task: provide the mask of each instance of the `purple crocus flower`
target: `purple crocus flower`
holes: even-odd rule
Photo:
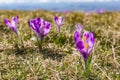
[[[39,18],[34,18],[36,19],[32,19],[28,21],[30,27],[38,37],[38,38],[43,39],[45,35],[46,37],[47,34],[47,32],[48,34],[51,28],[51,26],[50,22],[44,20]]]
[[[74,34],[74,39],[77,49],[81,54],[84,59],[85,63],[86,63],[86,61],[89,55],[93,48],[95,41],[94,35],[93,32],[91,32],[85,31],[83,34],[83,36],[82,33],[83,26],[79,24],[76,25],[76,30]],[[81,34],[82,36],[82,37],[81,39]]]
[[[97,11],[96,9],[96,13],[101,14],[106,12],[106,11],[102,9],[98,9]]]
[[[13,16],[11,20],[5,19],[4,18],[4,23],[12,30],[16,33],[20,44],[22,44],[22,46],[24,46],[19,32],[17,29],[18,20],[18,16],[14,17]]]
[[[85,11],[85,15],[89,15],[93,13],[93,11]]]
[[[50,22],[44,20],[39,18],[34,18],[36,19],[30,19],[28,22],[28,23],[30,27],[34,32],[37,36],[38,42],[39,50],[42,51],[42,41],[45,35],[46,36],[48,34],[51,28],[51,26]]]
[[[61,15],[60,17],[56,16],[54,18],[56,25],[57,23],[59,34],[60,32],[60,27],[63,25],[64,21],[63,17]]]
[[[4,19],[4,23],[11,29],[18,35],[17,29],[16,25],[17,27],[18,20],[18,16],[14,17],[13,16],[11,20]]]
[[[63,10],[62,13],[66,14],[70,12],[71,11],[65,10]]]

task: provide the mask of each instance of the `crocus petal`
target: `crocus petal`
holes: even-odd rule
[[[92,31],[89,35],[88,42],[88,47],[89,45],[88,52],[89,54],[93,48],[95,42],[94,33]]]
[[[43,32],[42,27],[43,26],[41,22],[41,19],[40,18],[36,18],[35,21],[34,26],[35,24],[36,30],[36,31],[39,35],[40,34]]]
[[[58,27],[60,27],[59,23],[59,19],[58,16],[56,16],[54,17],[55,23],[56,23]]]
[[[4,18],[4,22],[10,29],[12,26],[9,20],[5,19]]]
[[[32,19],[28,21],[30,27],[36,34],[40,34],[42,31],[41,30],[42,26],[41,28],[40,18],[34,18],[36,19]]]
[[[58,17],[56,15],[54,18],[55,22],[59,21],[58,20]]]
[[[60,16],[58,22],[59,25],[61,26],[63,23],[63,18],[64,17]]]
[[[79,22],[76,26],[75,24],[76,29],[80,31],[81,32],[83,28],[83,27]]]
[[[44,27],[44,35],[45,35],[49,32],[51,28],[51,25],[48,21]]]
[[[83,36],[82,41],[84,42],[84,46],[85,46],[87,53],[89,48],[88,41],[89,43],[90,32],[86,31],[83,33]]]
[[[88,46],[87,52],[90,53],[93,47],[95,40],[94,41],[94,36],[93,32],[91,32],[85,31],[83,35],[83,37],[86,37],[86,41],[85,42]]]
[[[76,45],[76,46],[78,50],[81,54],[83,56],[84,60],[86,60],[88,56],[88,54],[84,46],[84,45],[83,41],[79,41]]]
[[[81,35],[83,28],[83,26],[79,23],[74,27],[76,27],[76,31],[79,33],[80,37],[81,40]]]
[[[34,24],[35,24],[34,20],[32,19],[28,21],[28,23],[30,27],[33,31],[36,31],[36,28]]]
[[[90,32],[86,31],[83,33],[83,37],[86,37],[87,40],[89,37],[89,33]]]
[[[76,30],[74,34],[74,39],[75,43],[76,43],[81,40],[81,35],[83,27],[83,26],[78,23],[75,27],[76,27]]]
[[[75,31],[74,36],[74,40],[76,44],[80,41],[81,37],[80,39],[80,35],[78,31]]]
[[[80,52],[83,48],[84,50],[84,43],[81,41],[79,41],[76,45],[77,48]]]
[[[42,20],[39,18],[35,18],[36,24],[40,24],[38,23]]]
[[[14,17],[13,16],[11,22],[12,26],[16,26],[18,22],[18,16]]]

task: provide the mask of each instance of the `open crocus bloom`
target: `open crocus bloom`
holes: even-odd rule
[[[55,16],[54,18],[56,25],[57,23],[59,34],[60,32],[60,28],[63,24],[64,21],[62,16],[58,17],[59,16]]]
[[[18,34],[17,31],[17,26],[16,28],[18,21],[18,16],[14,17],[12,17],[11,21],[6,19],[4,19],[4,23],[17,34]]]
[[[81,54],[84,59],[85,63],[89,55],[93,48],[95,41],[95,40],[93,32],[91,32],[85,31],[82,36],[82,39],[81,37],[83,26],[79,24],[76,25],[76,30],[74,34],[74,39],[77,49]]]
[[[32,19],[28,21],[30,27],[34,32],[40,39],[43,39],[45,35],[48,35],[46,34],[50,31],[51,27],[51,24],[48,22],[44,20],[39,18],[34,18],[36,19]]]

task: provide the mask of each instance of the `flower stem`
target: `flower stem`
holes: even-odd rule
[[[25,49],[23,41],[21,37],[21,34],[18,32],[17,31],[18,41],[19,43],[24,50],[26,54],[26,49]]]
[[[58,36],[60,36],[60,27],[58,27]]]
[[[89,55],[89,56],[85,61],[84,59],[85,65],[85,72],[84,72],[86,79],[89,79],[90,78],[91,68],[92,56],[93,55]]]
[[[42,52],[42,39],[37,37],[38,47],[39,47],[39,51]]]

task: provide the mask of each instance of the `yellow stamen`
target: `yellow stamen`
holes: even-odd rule
[[[88,49],[88,44],[86,43],[84,43],[84,45],[86,49],[87,51]]]
[[[85,35],[83,38],[84,43],[85,42],[86,42],[87,37]]]
[[[85,36],[81,39],[83,39],[85,48],[87,49],[85,50],[88,50],[88,46],[87,41],[86,43],[87,37]]]

